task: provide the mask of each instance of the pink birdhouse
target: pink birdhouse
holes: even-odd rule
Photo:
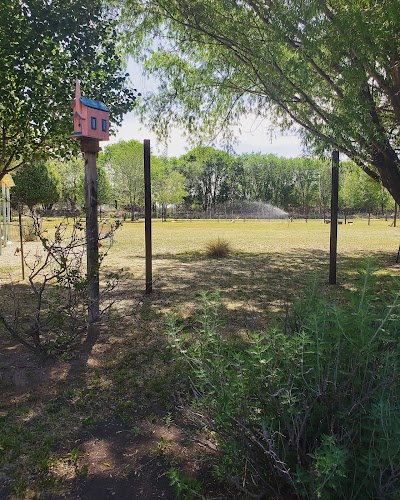
[[[80,82],[77,78],[76,83],[75,98],[72,104],[74,123],[74,132],[73,136],[77,138],[86,137],[105,141],[109,140],[109,110],[105,104],[99,101],[86,98],[81,96],[80,87]]]

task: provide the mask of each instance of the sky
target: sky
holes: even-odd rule
[[[265,154],[271,153],[282,157],[297,157],[302,155],[302,147],[299,138],[292,133],[282,135],[279,131],[271,135],[268,123],[255,117],[245,117],[241,123],[240,132],[238,128],[234,129],[237,143],[233,145],[233,149],[237,154],[257,152]],[[116,136],[110,138],[109,144],[123,140],[127,141],[133,139],[141,142],[145,139],[150,139],[153,153],[157,155],[165,154],[170,157],[178,157],[191,149],[181,130],[172,128],[171,138],[167,144],[160,142],[152,132],[143,125],[136,115],[132,112],[126,114]],[[142,94],[151,91],[155,91],[157,87],[157,80],[146,78],[143,74],[141,66],[129,59],[127,70],[135,87]]]

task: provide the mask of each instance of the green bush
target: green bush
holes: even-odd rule
[[[295,305],[284,326],[264,333],[249,333],[246,342],[240,346],[224,339],[218,332],[219,298],[215,293],[202,295],[203,310],[198,329],[192,334],[182,335],[175,317],[169,317],[169,331],[178,356],[186,360],[190,379],[196,390],[196,415],[202,415],[201,423],[216,434],[222,456],[219,465],[219,473],[247,492],[267,498],[309,498],[338,499],[399,498],[400,482],[400,400],[398,335],[400,324],[396,300],[379,313],[373,308],[374,298],[369,292],[369,275],[368,271],[361,289],[350,297],[350,307],[342,308],[327,303],[317,296],[316,287],[309,293],[308,297]]]
[[[39,239],[37,232],[37,228],[35,226],[34,222],[30,219],[29,219],[23,224],[22,229],[22,233],[23,241],[27,242],[31,242],[38,241]]]

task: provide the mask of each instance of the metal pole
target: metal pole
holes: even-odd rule
[[[339,178],[339,151],[332,151],[332,180],[331,203],[331,214],[330,237],[330,261],[329,280],[329,284],[336,284],[337,266],[337,243],[338,221],[338,200]]]
[[[394,216],[393,225],[395,228],[397,224],[397,218],[398,206],[397,202],[395,202],[394,212]]]
[[[86,217],[86,233],[87,255],[87,287],[89,304],[88,305],[88,321],[90,326],[99,319],[99,261],[98,238],[98,184],[96,162],[97,154],[99,150],[99,140],[95,139],[81,138],[81,150],[85,155],[85,195]]]
[[[146,294],[152,294],[152,233],[151,210],[151,186],[150,163],[150,140],[144,140],[144,176],[145,198],[145,255],[146,267],[145,271],[146,275]]]
[[[22,216],[20,211],[18,215],[19,223],[20,243],[21,263],[22,276],[22,280],[25,280],[25,276],[24,259],[23,237],[22,220]]]

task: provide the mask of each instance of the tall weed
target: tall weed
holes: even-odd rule
[[[178,357],[186,361],[191,382],[195,390],[196,415],[202,414],[202,424],[215,433],[223,456],[218,471],[249,494],[268,498],[349,499],[396,499],[400,488],[400,400],[398,335],[400,328],[397,295],[391,304],[379,311],[373,306],[375,296],[370,287],[371,271],[365,270],[360,289],[351,295],[348,307],[338,307],[319,298],[316,286],[303,301],[296,303],[287,318],[285,326],[260,333],[249,333],[244,346],[239,347],[224,339],[218,331],[219,314],[218,310],[219,298],[217,294],[202,294],[202,311],[196,331],[182,335],[175,317],[169,319],[168,331]]]

